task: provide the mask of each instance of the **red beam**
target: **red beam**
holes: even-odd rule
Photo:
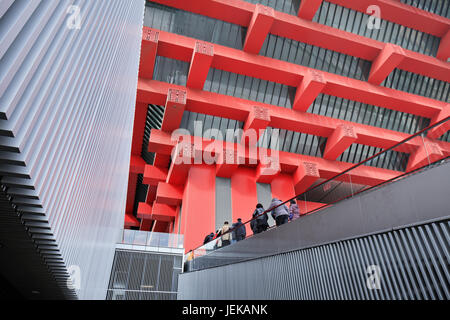
[[[431,120],[431,121],[430,125],[435,124],[445,119],[447,119],[447,121],[429,130],[427,136],[431,139],[437,139],[450,130],[450,107],[445,109],[444,109],[434,117]],[[441,147],[442,149],[442,144]]]
[[[297,16],[303,19],[308,20],[312,20],[314,17],[317,11],[320,7],[322,3],[322,0],[302,0],[300,4]]]
[[[152,219],[157,221],[168,222],[174,221],[174,220],[176,216],[176,207],[175,207],[165,204],[154,202],[152,208]]]
[[[432,163],[439,160],[443,159],[445,156],[438,144],[429,141],[425,141],[425,143],[419,147],[416,151],[412,153],[409,159],[406,171],[414,170],[418,168]]]
[[[158,45],[159,31],[153,30],[148,28],[144,28],[143,31],[142,37],[141,56],[139,70],[139,77],[145,78],[152,79],[153,75],[155,62],[156,58],[157,49]]]
[[[145,128],[146,117],[148,109],[148,104],[137,101],[136,103],[134,120],[133,131],[132,145],[131,152],[132,155],[140,156],[142,149],[142,144]]]
[[[163,119],[161,127],[161,130],[168,132],[171,132],[176,129],[179,128],[186,104],[186,90],[168,89],[167,98],[165,105],[165,110]]]
[[[130,160],[130,173],[137,174],[143,174],[145,169],[146,163],[142,158],[141,156],[137,156],[132,154]]]
[[[139,227],[140,225],[139,221],[138,221],[132,214],[128,213],[124,215],[126,216],[125,217],[124,224],[125,228],[135,227]]]
[[[159,182],[165,182],[167,178],[168,172],[168,170],[164,168],[159,167],[152,165],[145,165],[143,173],[143,184],[152,185],[158,185]]]
[[[437,54],[437,58],[446,62],[450,56],[450,28],[446,33],[441,39]]]
[[[381,18],[407,27],[440,37],[442,37],[450,27],[450,20],[446,18],[406,4],[401,3],[400,1],[388,0],[356,0],[352,1],[346,0],[326,0],[332,3],[364,13],[367,13],[367,8],[372,5],[376,5],[380,8],[381,14]]]
[[[300,163],[306,162],[315,164],[320,172],[320,178],[327,179],[349,168],[353,164],[337,161],[333,161],[315,157],[279,151],[279,160],[281,173],[293,174],[298,168]],[[375,185],[398,176],[401,172],[367,166],[361,166],[351,171],[351,178],[353,182],[368,185]],[[170,154],[173,147],[175,147],[175,142],[170,139],[170,135],[158,130],[152,130],[149,145],[149,151],[154,152],[158,150],[163,153]],[[235,143],[224,142],[224,149],[236,151],[237,147]],[[204,151],[208,149],[208,145],[213,142],[204,138],[202,145],[198,151]],[[181,166],[186,167],[189,172],[189,169],[199,165],[187,164],[181,165],[174,165],[170,168]],[[262,153],[270,154],[270,150],[260,148]],[[181,185],[186,177],[178,175]],[[347,176],[343,175],[340,179],[347,181]],[[193,139],[193,137],[186,136],[186,139]],[[297,177],[302,177],[299,170]],[[258,158],[258,163],[261,163],[261,159]]]
[[[303,162],[299,164],[299,165],[293,176],[294,186],[296,194],[300,194],[307,190],[316,180],[320,178],[320,174],[318,169],[318,165],[316,163],[308,162]]]
[[[347,99],[426,117],[431,117],[445,107],[447,103],[417,95],[388,88],[373,85],[366,82],[322,71],[323,81],[327,83],[322,90],[322,93]],[[299,86],[303,78],[315,70],[314,69],[266,57],[248,54],[240,50],[217,45],[215,45],[212,67],[230,72],[244,75],[295,87]],[[161,31],[159,43],[158,54],[175,59],[189,61],[192,54],[195,39],[185,37]],[[450,82],[450,68],[446,64],[446,79]]]
[[[207,42],[196,41],[194,51],[191,60],[190,67],[187,80],[187,87],[195,89],[203,89],[203,87],[209,71],[214,54],[214,48],[212,44]]]
[[[162,182],[159,182],[158,184],[156,196],[156,201],[157,203],[166,204],[171,206],[175,206],[175,207],[181,204],[182,200],[183,192],[183,188],[166,183]]]
[[[407,138],[408,134],[337,119],[308,113],[294,111],[289,109],[262,103],[250,101],[244,99],[203,91],[191,90],[187,88],[153,80],[138,79],[138,100],[156,104],[163,104],[166,99],[167,92],[169,88],[187,89],[187,101],[186,110],[199,113],[215,116],[222,116],[226,114],[228,118],[240,121],[246,121],[252,109],[257,106],[268,110],[270,115],[270,121],[268,125],[272,127],[315,135],[323,137],[330,137],[337,127],[340,125],[352,126],[357,137],[355,143],[377,147],[385,149]],[[407,142],[398,149],[398,151],[405,152],[410,152],[418,147],[421,142],[416,139]],[[443,150],[450,150],[450,143],[441,141],[437,141]],[[156,157],[164,157],[158,153]]]
[[[330,160],[334,160],[338,158],[349,146],[357,140],[357,135],[356,135],[352,126],[348,126],[340,125],[335,130],[332,135],[328,138],[325,149],[324,153],[323,158]]]
[[[252,137],[256,139],[255,144],[259,139],[262,134],[267,127],[270,122],[270,113],[267,108],[263,108],[259,106],[254,106],[250,110],[249,115],[248,115],[243,128],[243,132],[242,141],[247,137]]]
[[[268,7],[258,4],[256,4],[250,23],[247,30],[246,38],[244,43],[243,50],[248,53],[259,54],[262,46],[271,28],[272,24],[274,20],[274,11],[272,8]]]
[[[276,35],[320,47],[343,53],[371,61],[377,57],[384,46],[383,42],[378,41],[341,30],[305,20],[285,13],[275,11],[275,18],[270,33]],[[255,6],[254,4],[238,0],[229,1],[221,0],[199,0],[195,1],[153,0],[156,2],[184,10],[196,13],[243,26],[248,28]],[[446,63],[435,58],[405,49],[405,58],[399,66],[400,69],[449,82],[450,66]],[[439,36],[443,36],[449,28],[448,18],[435,17],[446,22],[439,22]],[[190,54],[187,54],[187,59],[190,60]],[[369,1],[374,4],[371,0],[364,0],[363,2]],[[363,10],[367,10],[367,4]],[[157,53],[161,55],[159,48]],[[431,21],[437,20],[433,17]],[[415,17],[409,20],[414,21]],[[358,2],[354,1],[352,5]]]
[[[373,84],[380,85],[389,75],[401,62],[404,58],[405,54],[403,49],[399,46],[388,43],[386,44],[373,63],[371,69],[368,81]]]
[[[310,106],[322,91],[326,85],[326,81],[323,76],[322,72],[316,70],[310,69],[304,76],[301,82],[296,91],[296,93],[292,108],[298,111],[302,111],[306,112]]]

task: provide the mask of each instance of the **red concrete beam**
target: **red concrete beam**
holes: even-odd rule
[[[272,197],[275,198],[275,197],[283,201],[285,201],[292,198],[296,196],[295,191],[294,185],[293,178],[291,175],[287,174],[278,174],[272,180],[270,184],[271,184],[271,189]]]
[[[195,89],[203,89],[204,84],[206,80],[213,59],[214,53],[214,48],[212,44],[207,42],[200,41],[196,41],[191,60],[190,67],[187,80],[187,87]]]
[[[181,121],[186,105],[186,96],[187,94],[185,90],[170,89],[168,90],[167,99],[165,105],[165,110],[161,128],[162,131],[171,132],[179,128]]]
[[[423,144],[414,152],[410,156],[407,167],[406,172],[411,171],[439,160],[444,158],[445,156],[442,150],[439,145],[430,141],[425,140]]]
[[[284,13],[275,11],[275,18],[270,33],[276,35],[350,55],[370,61],[375,60],[384,46],[383,42],[364,37],[348,32],[309,21]],[[214,1],[194,1],[153,0],[156,2],[225,21],[247,27],[250,22],[255,5],[241,0],[225,1],[218,0]],[[405,58],[399,66],[400,69],[445,81],[449,81],[450,67],[447,63],[432,57],[405,49]],[[443,37],[449,28],[449,20],[426,12],[426,16],[434,16],[422,26],[431,26],[433,21],[439,24],[436,36]],[[181,48],[180,53],[184,61],[189,61],[192,53],[192,48]],[[166,48],[160,46],[157,54],[165,56],[174,50],[169,44]],[[371,0],[363,0],[361,9],[364,13],[368,6],[374,4]],[[354,1],[348,5],[356,6],[359,1]],[[416,17],[412,17],[407,20],[415,21]],[[425,11],[413,8],[412,11]],[[407,9],[411,7],[404,5]]]
[[[367,82],[325,72],[320,72],[326,84],[322,89],[322,93],[351,100],[430,118],[447,104],[444,102],[405,92],[384,87],[376,86]],[[249,55],[237,49],[215,45],[212,67],[229,72],[240,74],[290,86],[298,87],[303,77],[315,79],[312,75],[313,69],[295,64],[257,55]],[[183,60],[184,51],[189,50],[192,55],[192,47],[195,40],[181,36],[161,32],[160,39],[160,49],[167,47],[161,55],[177,59]],[[445,65],[445,74],[443,78],[450,82],[450,66],[441,61],[439,62]],[[424,65],[420,58],[415,66],[421,64],[425,70],[432,67],[428,64]],[[138,93],[138,101],[145,101],[145,97]],[[373,56],[374,60],[382,48]],[[404,59],[399,68],[404,64]],[[190,57],[184,61],[190,61]],[[433,58],[435,62],[439,60]],[[304,85],[308,84],[307,80]],[[422,55],[424,59],[428,59]],[[141,79],[143,81],[150,81]]]
[[[140,222],[130,213],[126,213],[128,214],[125,214],[124,224],[125,228],[135,227],[139,227],[140,226]]]
[[[358,138],[355,143],[367,145],[385,149],[407,138],[408,134],[328,117],[324,116],[296,111],[276,106],[210,92],[193,90],[187,89],[188,99],[186,109],[190,111],[215,116],[222,116],[226,114],[228,118],[245,122],[254,106],[259,106],[268,110],[270,114],[270,121],[269,126],[276,128],[315,135],[323,137],[330,137],[338,125],[345,125],[352,126]],[[170,84],[153,80],[146,80],[140,79],[138,82],[138,99],[150,103],[158,104],[166,100],[168,88],[176,88],[183,89],[184,87]],[[399,147],[398,151],[407,152],[413,148],[415,149],[418,145],[415,141],[411,140]],[[438,109],[431,113],[430,117],[434,116],[443,109],[448,109],[448,104],[442,102],[442,109]],[[446,149],[450,150],[450,143],[442,141],[438,141],[442,149]],[[158,153],[155,158],[154,165],[163,166],[157,163],[157,159],[164,156]],[[170,162],[167,160],[166,165]]]
[[[359,0],[355,1],[341,0],[328,0],[329,2],[364,13],[367,13],[367,8],[372,5],[377,5],[380,9],[382,19],[386,20],[439,37],[443,36],[450,26],[450,20],[446,18],[418,8],[392,0]]]
[[[160,154],[162,153],[157,153],[154,158],[153,165],[157,167],[166,168],[168,168],[170,163],[170,155]]]
[[[295,98],[293,104],[293,109],[298,111],[302,111],[306,112],[310,106],[321,92],[324,88],[326,84],[326,80],[324,77],[322,72],[312,69],[310,69],[304,76],[300,84],[297,88]]]
[[[162,182],[159,182],[158,184],[156,196],[156,203],[166,204],[172,206],[177,206],[181,204],[183,197],[183,188],[179,186],[177,186]]]
[[[450,56],[450,28],[442,38],[441,37],[440,43],[437,54],[437,58],[446,62]]]
[[[141,56],[140,60],[139,73],[139,77],[145,78],[152,79],[153,75],[155,62],[157,53],[159,35],[159,31],[152,29],[144,27],[142,35]]]
[[[320,178],[320,174],[316,163],[307,162],[303,162],[299,164],[299,165],[293,176],[294,186],[296,194],[298,195],[302,193],[308,189],[316,180]]]
[[[322,0],[302,0],[300,4],[297,16],[303,19],[308,20],[312,20],[314,17],[317,11],[320,7],[322,3]]]
[[[253,145],[256,145],[257,142],[270,122],[270,114],[269,109],[258,106],[254,106],[250,110],[249,114],[244,124],[243,130],[243,134],[241,143],[243,143],[246,138],[249,140],[254,142]]]
[[[432,125],[444,120],[445,119],[447,119],[447,121],[429,130],[427,134],[427,137],[431,139],[438,139],[448,131],[450,130],[450,104],[448,107],[442,110],[434,116],[431,120],[430,125]]]
[[[328,179],[338,174],[352,166],[354,164],[329,160],[321,158],[279,151],[276,158],[274,155],[272,160],[277,162],[278,168],[280,168],[279,172],[284,173],[292,174],[297,171],[297,177],[300,177],[299,163],[306,162],[315,164],[319,170],[321,178]],[[367,166],[361,166],[352,170],[351,175],[352,182],[371,186],[399,176],[402,172]],[[177,142],[170,140],[170,135],[158,130],[152,130],[149,145],[149,151],[152,152],[159,150],[164,153],[170,154]],[[179,175],[174,173],[180,169],[188,171],[193,167],[206,164],[200,161],[198,164],[176,164],[177,162],[173,161],[169,172],[174,171],[173,177],[178,179],[178,183],[173,183],[168,178],[168,183],[175,184],[181,184],[185,183],[186,176],[182,171]],[[214,141],[204,139],[198,150],[200,160],[202,151],[208,153],[208,146]],[[258,148],[258,155],[265,154],[271,156],[271,149]],[[237,145],[229,142],[224,142],[225,148],[232,150],[237,150]],[[343,175],[337,180],[348,181],[348,175]],[[261,157],[259,157],[256,165],[261,163]],[[247,155],[247,151],[245,161],[251,160]]]
[[[143,174],[145,169],[146,163],[142,158],[141,156],[137,156],[132,154],[130,160],[130,173],[137,174]]]
[[[168,173],[168,169],[152,165],[145,165],[143,173],[143,184],[152,185],[156,186],[158,183],[166,181]]]
[[[368,82],[374,84],[378,85],[382,83],[389,75],[401,62],[405,56],[404,50],[399,46],[390,43],[386,43],[384,47],[379,54],[372,64],[371,70],[369,75]]]
[[[152,219],[152,206],[146,203],[142,202],[141,201],[138,205],[137,212],[137,216],[142,219],[146,219],[147,220]]]
[[[152,219],[158,221],[167,222],[171,222],[175,220],[176,214],[176,207],[175,207],[165,204],[154,202],[152,208]]]
[[[246,38],[244,43],[243,50],[248,53],[259,54],[262,46],[271,28],[272,24],[274,20],[274,9],[258,4],[255,7],[253,15],[247,30]]]
[[[224,149],[223,152],[218,155],[218,157],[216,167],[216,176],[221,177],[231,177],[232,173],[238,168],[239,164],[236,156],[236,152],[234,150],[228,149]]]
[[[352,126],[343,125],[339,125],[334,131],[332,135],[328,138],[323,156],[324,159],[332,160],[336,160],[349,146],[357,140],[357,135],[356,135]]]

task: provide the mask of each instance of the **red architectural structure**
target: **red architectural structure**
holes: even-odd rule
[[[391,0],[329,0],[329,2],[364,13],[369,5],[378,5],[384,19],[441,38],[437,56],[424,55],[389,43],[385,43],[311,21],[321,4],[322,0],[302,0],[296,16],[240,0],[155,0],[153,2],[242,26],[247,28],[242,50],[198,40],[190,37],[145,27],[142,36],[141,64],[138,85],[125,222],[125,226],[162,232],[173,232],[178,229],[184,234],[186,251],[201,245],[205,235],[215,229],[215,176],[231,179],[232,216],[234,221],[245,212],[252,212],[257,199],[256,182],[270,183],[273,196],[288,199],[304,191],[318,179],[327,179],[352,165],[336,159],[354,143],[381,148],[387,148],[406,138],[410,134],[307,112],[320,93],[428,118],[432,124],[449,116],[449,103],[402,91],[379,86],[395,68],[446,82],[450,82],[450,64],[446,61],[450,54],[450,26],[449,19]],[[172,152],[177,143],[170,135],[179,128],[184,111],[238,120],[244,123],[244,131],[254,129],[261,133],[268,127],[293,131],[328,138],[321,157],[279,151],[279,170],[270,174],[261,174],[267,165],[260,157],[249,152],[250,144],[224,143],[222,150],[214,145],[214,140],[190,137],[193,142],[187,154],[183,149]],[[259,55],[260,50],[268,33],[371,61],[372,65],[367,82]],[[202,90],[210,68],[253,77],[297,88],[291,109]],[[152,79],[157,56],[184,61],[190,64],[185,87]],[[147,151],[155,153],[154,164],[148,164],[140,157],[148,104],[165,106],[161,128],[151,132]],[[352,182],[366,185],[373,185],[396,176],[399,172],[383,168],[364,166],[352,172]],[[422,140],[415,139],[410,141],[397,151],[410,154],[407,170],[417,168],[430,156],[423,148]],[[448,125],[437,128],[424,138],[438,158],[450,155],[450,143],[438,139],[449,130]],[[148,185],[147,201],[135,204],[135,193],[138,174],[143,174],[143,184]],[[205,153],[217,161],[212,164],[193,161]],[[222,163],[228,155],[235,159],[240,148],[246,148],[240,154],[240,163]],[[172,153],[179,157],[188,154],[192,164],[181,163],[170,157]],[[320,207],[321,203],[308,203],[308,209]],[[299,201],[300,207],[304,210],[305,203]],[[137,204],[137,216],[132,215]]]

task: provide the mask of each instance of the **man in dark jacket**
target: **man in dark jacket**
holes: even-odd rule
[[[239,241],[245,239],[246,236],[246,232],[245,225],[242,223],[241,218],[238,218],[236,224],[235,222],[232,226],[233,230],[233,238],[237,241]]]
[[[257,217],[256,218],[255,220],[256,224],[256,232],[254,230],[254,233],[258,233],[265,231],[266,231],[269,226],[268,223],[268,217],[267,212],[263,214],[264,210],[262,204],[258,203],[255,210],[253,214],[253,218]]]
[[[204,244],[205,244],[211,241],[211,239],[212,241],[214,237],[214,233],[212,231],[210,234],[205,237],[203,245]]]

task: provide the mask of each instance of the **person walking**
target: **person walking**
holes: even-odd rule
[[[231,230],[230,229],[228,221],[225,221],[224,224],[220,230],[218,235],[216,236],[219,237],[221,236],[221,246],[224,247],[230,244],[231,242],[231,233],[227,231]]]
[[[271,212],[272,216],[275,220],[276,221],[276,225],[279,226],[288,222],[289,220],[289,210],[287,206],[285,204],[281,205],[279,205],[283,202],[277,198],[273,198],[270,207],[272,209]]]
[[[296,219],[300,217],[300,215],[299,208],[295,200],[291,200],[290,203],[289,211],[290,213],[289,220],[291,221]]]
[[[263,213],[264,211],[262,204],[258,203],[254,212],[252,216],[252,217],[257,219],[251,221],[255,221],[255,228],[256,232],[254,230],[254,233],[258,233],[265,231],[266,231],[269,226],[268,223],[268,217],[267,213]]]
[[[245,226],[242,222],[241,218],[238,218],[236,224],[235,222],[232,226],[233,232],[232,230],[233,236],[233,237],[236,241],[240,241],[246,238],[246,231]]]

